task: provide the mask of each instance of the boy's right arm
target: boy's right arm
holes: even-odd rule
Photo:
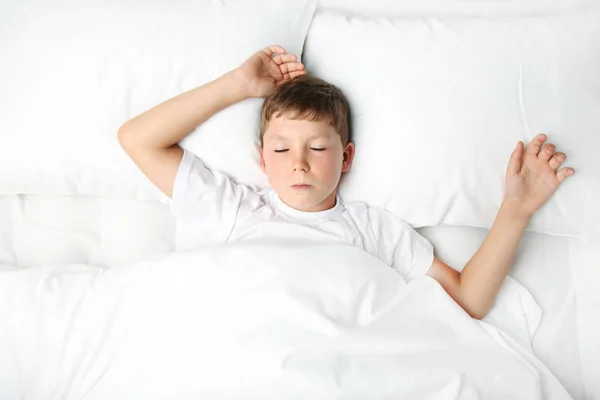
[[[118,139],[123,149],[148,178],[162,191],[172,198],[173,183],[184,151],[176,144],[207,119],[222,109],[244,99],[240,87],[231,71],[217,79],[202,86],[181,94],[158,105],[125,123],[118,131]]]
[[[303,64],[296,62],[296,55],[286,53],[280,46],[271,46],[254,54],[239,67],[213,81],[168,100],[126,122],[118,131],[118,140],[125,151],[146,176],[162,191],[171,198],[173,194],[173,186],[177,172],[183,156],[183,150],[176,144],[190,133],[199,125],[216,113],[225,108],[248,97],[265,97],[272,93],[278,84],[305,73]]]

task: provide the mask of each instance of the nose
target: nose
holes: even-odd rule
[[[304,154],[299,154],[294,158],[292,167],[295,172],[299,171],[308,172],[310,169],[309,165]]]

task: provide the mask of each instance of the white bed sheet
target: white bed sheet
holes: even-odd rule
[[[50,263],[82,263],[105,267],[128,263],[156,254],[171,252],[174,248],[175,222],[169,212],[169,205],[114,198],[54,196],[41,195],[0,196],[0,264],[17,266],[21,268]],[[593,287],[600,277],[598,265],[600,250],[574,239],[526,232],[519,249],[510,274],[529,290],[541,307],[543,317],[533,342],[534,351],[576,399],[600,399],[599,375],[600,347],[596,338],[600,336],[600,296]],[[446,226],[425,228],[418,230],[432,242],[439,257],[460,271],[485,238],[486,229]]]
[[[166,204],[128,200],[114,197],[29,195],[0,196],[0,263],[22,267],[27,267],[44,263],[81,263],[104,267],[131,262],[148,255],[174,251],[175,222]]]

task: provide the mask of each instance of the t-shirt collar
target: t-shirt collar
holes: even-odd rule
[[[272,203],[275,209],[285,215],[301,221],[313,221],[329,219],[343,212],[344,208],[343,204],[340,198],[336,194],[336,203],[334,207],[323,211],[313,212],[309,212],[301,211],[291,207],[283,202],[275,190],[271,190]]]

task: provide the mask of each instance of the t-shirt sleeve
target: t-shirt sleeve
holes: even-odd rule
[[[174,183],[171,204],[171,212],[177,221],[178,243],[186,243],[185,247],[178,244],[178,249],[196,247],[191,244],[208,244],[221,243],[227,240],[237,221],[246,217],[259,207],[262,201],[255,187],[237,183],[232,178],[221,172],[207,168],[203,161],[190,152],[185,150],[177,172]]]
[[[425,238],[412,228],[407,222],[393,214],[382,210],[378,210],[377,223],[373,224],[375,228],[375,235],[379,243],[380,259],[387,261],[391,267],[398,271],[407,282],[419,277],[427,274],[434,260],[434,252],[432,244]]]

